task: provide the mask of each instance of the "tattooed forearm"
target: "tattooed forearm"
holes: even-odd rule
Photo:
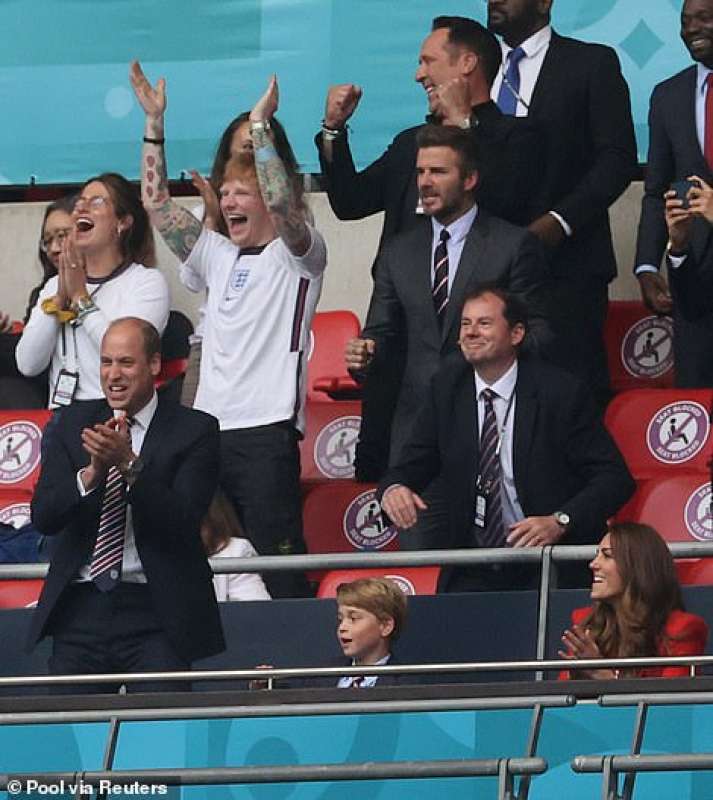
[[[142,155],[142,197],[143,203],[149,214],[152,223],[157,229],[173,253],[183,262],[188,258],[201,232],[201,224],[192,214],[171,199],[169,191],[165,155],[163,145],[144,141]],[[146,128],[146,138],[163,139],[163,124],[158,131],[154,120],[154,125]]]
[[[310,243],[310,236],[303,211],[298,208],[290,180],[283,163],[277,153],[269,133],[263,129],[251,128],[257,174],[262,196],[266,206],[272,217],[276,230],[291,252],[297,255],[302,255],[308,250]]]

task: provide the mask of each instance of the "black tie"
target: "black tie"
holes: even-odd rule
[[[501,493],[502,481],[502,474],[500,458],[498,450],[498,427],[493,405],[493,398],[499,396],[490,389],[486,388],[481,393],[485,408],[480,440],[480,473],[482,484],[487,490],[487,506],[485,527],[480,531],[479,538],[482,547],[502,547],[505,543]]]

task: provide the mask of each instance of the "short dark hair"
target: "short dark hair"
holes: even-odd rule
[[[84,182],[82,189],[92,182],[99,182],[104,185],[112,199],[117,218],[122,219],[129,215],[133,218],[132,224],[122,230],[119,236],[119,248],[122,256],[126,261],[139,263],[151,268],[156,265],[155,247],[152,228],[146,211],[142,203],[139,188],[117,173],[107,172],[91,178]]]
[[[432,31],[446,28],[449,32],[448,43],[454,46],[464,47],[477,55],[481,62],[484,74],[489,86],[491,86],[501,66],[502,60],[502,50],[495,35],[480,23],[470,18],[444,15],[434,18],[432,24]]]
[[[161,355],[161,337],[154,325],[147,320],[136,317],[122,317],[111,321],[108,326],[104,335],[120,324],[131,323],[139,327],[143,340],[143,348],[148,362],[156,355]]]
[[[479,170],[479,161],[477,148],[469,131],[464,130],[455,126],[427,124],[418,131],[416,139],[417,148],[442,147],[448,147],[459,153],[461,165],[461,171],[463,175],[471,174]]]
[[[492,294],[501,300],[504,306],[503,315],[511,329],[518,324],[522,325],[527,332],[528,326],[528,308],[526,303],[520,295],[509,291],[496,284],[480,284],[466,295],[463,302],[463,309],[469,301],[479,299],[487,294]]]

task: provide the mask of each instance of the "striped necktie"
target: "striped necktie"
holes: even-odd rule
[[[448,301],[448,278],[449,266],[447,245],[447,241],[450,237],[448,230],[443,228],[440,234],[440,240],[436,248],[434,255],[434,276],[432,294],[434,306],[439,325],[442,328]]]
[[[481,392],[485,408],[480,441],[480,475],[483,486],[487,487],[487,506],[485,527],[479,530],[478,536],[480,547],[501,547],[505,545],[505,541],[501,493],[502,483],[502,472],[498,444],[499,439],[497,421],[493,405],[493,399],[499,395],[487,388]]]
[[[108,472],[99,520],[98,532],[89,570],[90,578],[101,591],[105,592],[113,590],[120,580],[127,515],[126,484],[117,467],[111,466]],[[127,419],[129,433],[134,420]]]

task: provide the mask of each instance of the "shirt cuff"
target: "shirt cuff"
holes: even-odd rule
[[[642,264],[635,267],[634,274],[637,276],[644,273],[658,273],[659,270],[653,265],[649,264]]]
[[[679,256],[675,256],[668,253],[667,259],[669,268],[676,270],[683,264],[687,257],[686,254]]]
[[[548,213],[556,219],[563,229],[567,237],[572,237],[572,229],[563,217],[558,213],[552,210],[551,209]]]
[[[77,479],[77,485],[81,498],[88,495],[96,489],[87,490],[84,485],[82,481],[82,473],[85,471],[82,469],[77,472],[76,481]]]
[[[382,503],[385,498],[386,498],[387,494],[393,490],[394,489],[403,487],[405,485],[398,483],[397,483],[389,485],[382,494]]]

